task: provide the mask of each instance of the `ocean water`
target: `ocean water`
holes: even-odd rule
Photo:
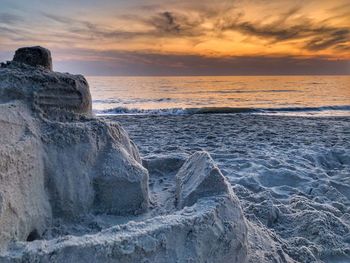
[[[318,116],[326,116],[333,115],[350,116],[350,76],[203,76],[195,76],[191,77],[87,77],[91,90],[93,101],[93,109],[96,114],[104,115],[123,114],[183,114],[206,113],[238,113],[271,114]]]

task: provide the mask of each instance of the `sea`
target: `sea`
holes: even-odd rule
[[[90,86],[93,102],[93,111],[98,115],[118,115],[122,114],[163,115],[199,114],[215,113],[219,114],[265,114],[309,116],[350,116],[350,76],[200,76],[178,77],[101,77],[91,76],[87,77]]]

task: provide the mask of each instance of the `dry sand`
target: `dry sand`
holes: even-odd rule
[[[350,118],[307,118],[257,115],[203,114],[180,116],[120,116],[112,118],[121,122],[131,136],[118,123],[92,116],[89,87],[84,77],[52,72],[50,52],[42,47],[31,47],[16,51],[15,61],[0,65],[0,262],[112,262],[174,262],[268,263],[273,262],[349,262],[350,250],[350,141]]]
[[[252,115],[211,114],[206,115],[170,116],[130,116],[125,115],[108,117],[120,122],[128,132],[131,138],[138,146],[143,158],[157,158],[166,153],[176,156],[180,153],[189,155],[198,150],[205,150],[209,152],[223,173],[229,180],[242,205],[249,226],[250,262],[260,262],[263,257],[269,262],[275,262],[268,256],[283,251],[298,262],[350,262],[350,118],[346,117],[328,118],[316,118]],[[280,258],[278,262],[289,262]],[[267,239],[272,240],[269,245]],[[270,245],[275,244],[275,249]]]
[[[30,47],[17,50],[14,61],[0,64],[0,262],[49,262],[64,263],[93,262],[113,263],[164,262],[227,262],[238,263],[245,262],[248,254],[247,223],[239,201],[227,180],[207,152],[198,152],[189,158],[183,154],[157,156],[141,160],[137,147],[118,123],[95,118],[91,111],[91,99],[88,84],[83,76],[52,72],[50,52],[42,47]],[[273,258],[282,257],[275,252]],[[262,243],[274,244],[264,239]]]

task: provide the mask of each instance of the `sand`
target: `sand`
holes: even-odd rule
[[[94,117],[91,110],[91,98],[88,84],[83,76],[52,72],[50,52],[42,47],[31,47],[17,50],[14,61],[0,64],[0,238],[0,262],[85,262],[123,262],[127,263],[150,262],[227,262],[238,263],[246,261],[248,248],[247,224],[239,201],[229,183],[208,153],[202,151],[189,156],[183,154],[156,156],[151,156],[142,160],[137,147],[119,123]]]
[[[240,114],[203,114],[172,116],[121,116],[106,118],[93,116],[89,85],[83,76],[52,72],[50,51],[40,47],[31,47],[16,51],[16,60],[0,65],[0,262],[129,262],[174,262],[268,263],[273,262],[348,262],[350,257],[350,139],[350,118],[309,118]]]
[[[172,116],[132,116],[122,115],[109,118],[120,122],[128,132],[131,138],[138,146],[143,158],[161,156],[165,153],[175,155],[180,153],[189,155],[199,150],[204,150],[209,152],[222,172],[228,179],[239,199],[248,222],[249,243],[251,247],[249,253],[251,262],[262,262],[260,258],[265,258],[267,262],[274,262],[269,256],[282,251],[298,262],[350,262],[350,117],[323,117],[325,118],[227,114]],[[271,249],[273,242],[275,247],[278,251]],[[280,258],[278,262],[288,262]],[[269,245],[266,239],[272,239]]]

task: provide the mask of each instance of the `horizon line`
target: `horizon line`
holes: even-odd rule
[[[277,76],[281,77],[286,76],[349,76],[350,78],[350,73],[344,74],[292,74],[294,73],[288,74],[268,74],[260,75],[252,74],[228,75],[199,75],[201,74],[195,75],[102,75],[104,74],[96,75],[92,75],[88,74],[76,73],[78,74],[90,77],[244,77],[262,77]]]

